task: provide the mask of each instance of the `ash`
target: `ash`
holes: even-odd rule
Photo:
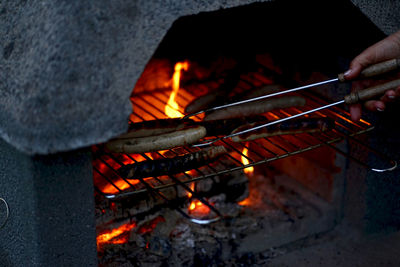
[[[226,194],[222,193],[213,196],[207,199],[223,214],[224,218],[216,222],[205,225],[196,224],[183,217],[174,210],[164,208],[145,216],[129,234],[127,242],[123,244],[105,244],[99,250],[99,266],[251,266],[268,264],[272,259],[286,253],[289,246],[299,240],[327,231],[335,226],[335,211],[330,204],[309,191],[300,184],[283,174],[276,174],[269,177],[259,174],[255,174],[249,178],[248,189],[251,194],[237,198],[235,202],[228,201]],[[195,210],[187,214],[200,219],[207,219],[212,212],[205,215]]]

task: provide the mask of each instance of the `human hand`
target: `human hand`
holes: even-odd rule
[[[371,46],[362,52],[362,53],[352,60],[350,64],[349,70],[345,72],[345,80],[352,80],[357,78],[361,71],[370,65],[396,58],[400,58],[400,30],[379,42]],[[392,102],[398,97],[400,97],[400,87],[394,90],[389,90],[378,100],[367,101],[364,105],[366,109],[373,111],[383,111],[386,107],[385,103]],[[350,106],[351,119],[354,121],[358,121],[361,116],[361,104],[355,104]],[[371,86],[370,81],[357,81],[353,83],[352,90],[355,91]]]

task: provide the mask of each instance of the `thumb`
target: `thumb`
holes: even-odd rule
[[[344,76],[346,80],[351,80],[357,78],[357,77],[363,69],[372,64],[373,64],[373,62],[370,58],[368,54],[365,53],[368,51],[366,51],[364,52],[355,58],[353,60],[350,64],[350,66],[348,70],[344,73]]]

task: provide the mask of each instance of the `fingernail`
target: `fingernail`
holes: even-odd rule
[[[384,109],[377,107],[376,110],[380,112],[383,112],[384,110]]]
[[[347,70],[344,74],[346,76],[350,75],[352,72],[352,70],[351,69]]]

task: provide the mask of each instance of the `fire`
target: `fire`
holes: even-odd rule
[[[243,165],[245,165],[249,164],[249,160],[246,158],[248,155],[248,151],[247,147],[243,147],[245,148],[242,150],[241,162],[242,160]],[[247,198],[237,203],[241,206],[249,206],[251,203],[250,197],[247,197]],[[244,169],[244,171],[248,176],[252,176],[254,172],[254,167],[252,166]],[[248,144],[247,142],[246,146]]]
[[[114,174],[113,169],[115,170],[122,166],[114,160],[110,158],[105,160],[106,163],[99,161],[95,162],[95,166],[99,171],[101,173],[110,178],[113,184],[109,183],[103,183],[104,178],[103,178],[95,172],[94,174],[95,178],[95,182],[99,187],[102,192],[106,194],[115,194],[126,189],[130,188],[129,184],[121,178]],[[120,161],[124,164],[131,164],[137,161],[142,161],[145,159],[138,155],[131,155],[132,159],[125,155],[121,155]],[[129,183],[133,185],[138,184],[140,180],[130,180]]]
[[[194,212],[199,215],[200,214],[205,215],[209,213],[210,212],[210,208],[203,204],[201,201],[197,200],[192,200],[189,205],[188,209],[190,213]],[[192,191],[194,191],[195,184],[191,182],[190,186],[189,186]],[[192,193],[188,192],[187,193],[188,198],[190,198],[192,197]]]
[[[192,201],[189,207],[189,211],[190,209],[191,211],[195,209],[196,208],[196,204],[194,200],[193,203]]]
[[[179,110],[179,106],[175,99],[176,96],[180,87],[180,83],[181,71],[184,70],[188,70],[189,65],[187,61],[183,62],[180,62],[176,63],[173,76],[172,79],[172,91],[168,101],[165,107],[165,113],[168,117],[172,118],[181,117],[184,115],[182,113],[177,110]]]
[[[142,235],[149,233],[150,233],[156,228],[159,223],[164,222],[166,221],[164,217],[160,216],[157,216],[157,217],[141,226],[136,232]]]
[[[250,201],[251,202],[249,198],[247,198],[237,203],[241,206],[246,206],[250,205]]]
[[[188,209],[190,213],[196,212],[195,213],[198,215],[203,214],[201,215],[205,215],[208,214],[210,212],[210,208],[202,203],[201,201],[197,200],[192,200],[189,205]],[[192,191],[194,191],[195,185],[194,183],[191,183],[189,186]],[[192,193],[188,192],[187,194],[188,198],[190,198],[192,197]]]
[[[198,200],[194,200],[196,201],[192,201],[188,208],[190,212],[196,212],[198,214],[204,214],[204,215],[209,213],[211,209]]]
[[[121,192],[111,184],[107,184],[101,191],[106,194],[115,194],[119,192]],[[117,187],[122,191],[129,188],[130,186],[129,184],[122,179],[120,179],[113,182],[115,185]],[[132,180],[129,182],[133,185],[138,184],[139,182],[139,180]]]
[[[189,186],[189,187],[193,192],[194,190],[195,184],[193,183],[192,182]],[[188,198],[191,198],[192,197],[192,193],[188,191],[187,194]]]
[[[127,233],[131,230],[136,227],[136,222],[131,222],[133,223],[129,223],[122,225],[119,227],[110,231],[111,232],[100,234],[102,235],[97,236],[97,247],[99,248],[101,245],[109,243],[115,244],[119,244],[126,243],[128,237],[126,237],[116,238],[126,233]]]
[[[243,147],[245,148],[242,150],[241,162],[242,160],[243,165],[245,165],[249,164],[249,160],[246,158],[248,155],[248,151],[247,147]],[[254,167],[250,166],[252,167],[248,167],[244,169],[244,172],[249,175],[252,175],[254,172]]]

